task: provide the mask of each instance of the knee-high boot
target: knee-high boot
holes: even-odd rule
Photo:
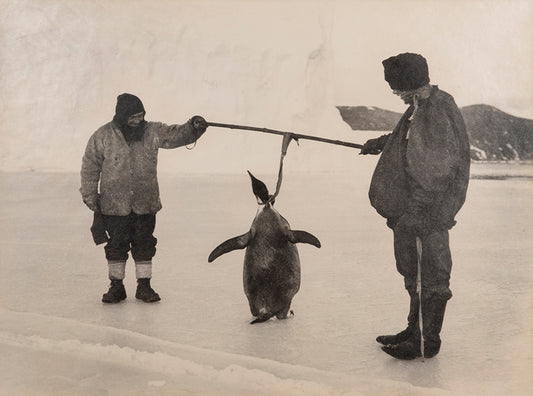
[[[419,336],[419,327],[418,323],[419,319],[419,294],[415,291],[409,291],[410,299],[410,306],[409,313],[407,319],[408,324],[406,329],[394,335],[381,335],[376,338],[376,341],[384,345],[395,345],[405,341],[414,336]]]
[[[439,353],[441,344],[440,333],[443,322],[447,300],[439,296],[433,296],[428,298],[423,298],[422,310],[423,320],[424,350],[424,357],[431,358]],[[382,347],[383,351],[396,358],[404,360],[410,360],[422,356],[421,349],[420,335],[412,337],[407,340],[396,345],[390,345]]]
[[[433,297],[428,299],[427,303],[423,304],[423,325],[424,347],[424,357],[430,358],[438,354],[440,350],[441,341],[440,336],[444,318],[447,300],[439,297]]]

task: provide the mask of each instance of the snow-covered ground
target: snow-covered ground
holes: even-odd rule
[[[77,191],[79,181],[76,173],[0,173],[0,395],[394,395],[524,395],[532,393],[533,343],[533,218],[531,165],[473,165],[472,174],[478,177],[488,174],[522,175],[518,178],[472,179],[466,203],[450,236],[454,261],[452,288],[454,295],[449,304],[442,333],[443,345],[439,356],[425,361],[402,362],[385,355],[374,340],[376,335],[403,329],[409,300],[394,266],[390,231],[368,203],[367,190],[375,158],[357,156],[344,147],[338,151],[346,166],[331,173],[290,172],[291,155],[287,157],[283,184],[276,206],[295,229],[305,229],[321,239],[322,249],[299,244],[302,267],[302,288],[293,301],[295,315],[284,321],[274,320],[250,326],[251,315],[241,286],[243,251],[231,252],[208,265],[207,256],[219,242],[248,230],[257,208],[245,170],[238,175],[159,175],[164,208],[157,217],[158,252],[154,261],[153,287],[162,295],[161,303],[145,304],[134,299],[135,285],[133,264],[128,262],[126,284],[129,299],[115,306],[99,302],[108,285],[103,249],[93,245],[89,231],[91,214],[83,205]],[[277,169],[274,161],[272,174],[256,174],[273,190]]]

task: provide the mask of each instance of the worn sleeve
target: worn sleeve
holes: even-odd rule
[[[434,106],[422,114],[420,119],[414,120],[410,132],[406,155],[409,175],[421,198],[427,201],[434,194],[445,191],[455,176],[458,158],[458,144],[454,130],[454,121],[445,108]]]
[[[176,148],[194,143],[201,137],[204,132],[195,131],[190,121],[189,121],[184,124],[180,125],[179,124],[167,125],[163,123],[157,122],[152,123],[157,139],[159,148],[168,149]]]
[[[89,140],[84,154],[82,159],[81,176],[81,184],[80,191],[83,201],[91,210],[96,211],[98,204],[98,188],[104,156],[103,142],[98,139],[97,134],[94,134]]]

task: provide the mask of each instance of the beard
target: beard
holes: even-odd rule
[[[128,144],[135,142],[141,141],[144,133],[144,129],[147,121],[140,122],[138,126],[133,127],[128,125],[127,122],[119,119],[116,116],[112,119],[121,131],[125,139]]]

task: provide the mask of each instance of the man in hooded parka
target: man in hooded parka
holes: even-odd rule
[[[156,213],[162,208],[157,177],[157,161],[159,148],[171,149],[197,142],[208,126],[202,116],[195,116],[182,125],[167,125],[163,123],[145,121],[145,113],[144,105],[138,97],[127,92],[118,96],[113,120],[100,127],[89,139],[82,161],[80,190],[83,201],[94,213],[94,220],[91,229],[96,244],[108,242],[104,248],[107,261],[108,275],[111,282],[108,292],[103,295],[102,303],[117,303],[127,298],[123,281],[129,251],[134,259],[137,282],[136,298],[146,302],[155,302],[160,300],[160,296],[151,288],[150,281],[152,274],[152,259],[156,252],[157,239],[153,235],[156,222]]]
[[[381,154],[372,178],[369,193],[370,202],[380,215],[387,219],[387,225],[393,230],[395,259],[398,272],[403,276],[406,289],[411,297],[407,328],[396,335],[378,336],[377,340],[385,352],[399,359],[413,359],[420,356],[433,357],[439,352],[441,343],[440,335],[447,301],[453,296],[449,287],[452,262],[449,244],[449,231],[455,224],[455,217],[465,200],[469,176],[470,157],[469,143],[463,118],[452,96],[433,85],[429,85],[429,75],[426,59],[419,54],[404,53],[383,60],[385,78],[393,91],[409,106],[391,134],[367,141],[361,150],[361,154]],[[417,279],[419,267],[421,276],[421,293],[417,292]],[[419,307],[422,313],[421,322],[419,316]],[[423,329],[418,325],[422,322]]]

